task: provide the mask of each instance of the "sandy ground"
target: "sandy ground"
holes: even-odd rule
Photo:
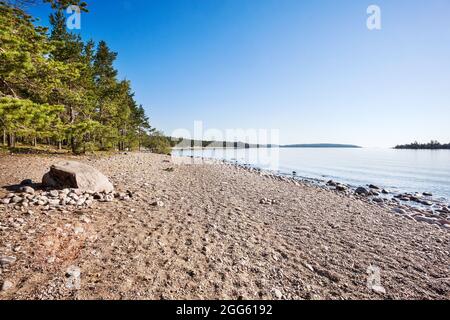
[[[14,262],[0,267],[0,284],[8,284],[0,294],[0,299],[450,299],[450,233],[435,226],[408,220],[377,206],[310,185],[295,185],[226,165],[177,165],[170,162],[170,157],[148,154],[130,154],[99,158],[76,158],[106,173],[119,191],[130,190],[136,194],[130,202],[97,203],[90,209],[45,212],[36,207],[31,215],[0,205],[0,256],[13,257]],[[0,186],[15,185],[27,178],[38,182],[50,166],[62,159],[50,156],[0,156]],[[368,278],[376,284],[378,277],[386,293],[368,288]],[[276,200],[274,205],[260,204],[262,198]],[[9,192],[2,188],[0,196]],[[153,206],[158,201],[165,206]]]

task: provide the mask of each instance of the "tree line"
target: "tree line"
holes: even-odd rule
[[[407,149],[418,150],[422,149],[431,150],[446,149],[450,149],[450,143],[446,144],[441,144],[440,142],[436,141],[431,141],[430,143],[422,144],[417,142],[411,143],[413,144],[402,145],[396,146],[395,149]]]
[[[79,35],[67,30],[64,10],[71,4],[79,5],[83,11],[88,12],[86,2],[63,0],[42,0],[42,2],[50,4],[53,10],[49,18],[51,28],[38,27],[34,18],[27,14],[22,4],[35,1],[30,0],[12,1],[0,0],[0,131],[2,135],[1,142],[13,149],[17,143],[33,145],[45,143],[61,149],[66,148],[75,153],[98,150],[115,150],[137,149],[159,136],[152,127],[142,105],[138,105],[135,100],[130,81],[119,79],[114,63],[118,55],[110,49],[105,41],[95,42],[91,40],[84,42]]]

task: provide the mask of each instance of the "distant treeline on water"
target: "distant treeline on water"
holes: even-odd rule
[[[427,150],[435,150],[446,149],[450,149],[450,143],[446,144],[442,144],[437,141],[432,141],[429,143],[423,144],[416,142],[415,142],[411,144],[403,145],[399,145],[394,148],[397,149],[403,149],[422,150],[420,149]]]

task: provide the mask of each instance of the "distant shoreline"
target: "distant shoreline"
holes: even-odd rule
[[[440,142],[436,141],[432,141],[429,143],[424,144],[416,142],[411,144],[402,145],[398,145],[393,149],[400,150],[450,150],[450,143],[446,144],[441,144]]]
[[[352,145],[327,144],[303,144],[301,145],[283,145],[279,146],[271,145],[265,145],[245,147],[244,146],[232,147],[221,147],[217,146],[209,147],[208,146],[204,147],[173,147],[172,150],[218,150],[218,149],[222,150],[226,150],[230,149],[232,150],[249,149],[309,149],[362,149],[363,147]]]

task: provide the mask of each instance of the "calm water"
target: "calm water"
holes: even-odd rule
[[[434,196],[450,199],[450,150],[421,150],[417,151],[409,150],[375,149],[255,149],[246,150],[242,149],[236,150],[213,149],[215,150],[179,150],[174,152],[174,156],[190,156],[228,160],[250,165],[284,174],[290,174],[294,171],[301,177],[328,181],[330,179],[355,186],[363,186],[369,184],[375,184],[393,191],[412,192],[432,192]]]

